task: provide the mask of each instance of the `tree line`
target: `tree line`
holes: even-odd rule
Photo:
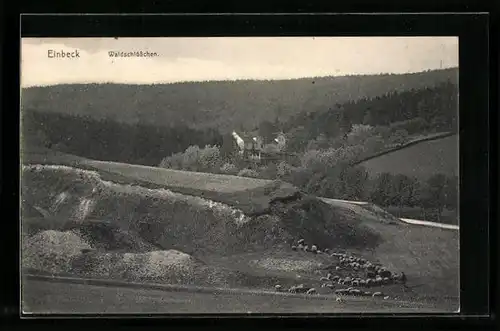
[[[90,116],[74,116],[57,113],[43,112],[32,109],[22,111],[22,139],[26,145],[39,144],[63,152],[93,159],[156,166],[162,160],[164,156],[184,150],[192,144],[222,144],[222,137],[216,129],[198,130],[182,125],[167,127],[162,127],[146,124],[128,124],[106,119],[97,120]]]
[[[455,84],[459,76],[457,68],[416,73],[329,77],[320,77],[283,80],[255,81],[249,80],[227,81],[190,82],[167,84],[133,85],[123,84],[64,84],[52,86],[24,88],[23,93],[23,107],[81,116],[87,115],[97,118],[106,118],[121,122],[134,124],[141,120],[147,124],[158,126],[164,126],[184,124],[197,129],[216,128],[222,132],[230,132],[241,127],[245,131],[251,130],[265,120],[285,122],[292,116],[307,112],[325,111],[332,106],[363,98],[371,99],[392,91],[404,92],[413,89],[431,88],[450,79]]]
[[[322,135],[327,139],[336,139],[348,133],[353,125],[360,124],[370,125],[378,130],[387,132],[381,136],[385,138],[390,134],[403,134],[410,135],[420,133],[451,131],[457,131],[458,101],[458,86],[450,81],[434,86],[418,90],[414,89],[402,92],[395,91],[384,95],[371,98],[365,98],[335,105],[327,110],[300,114],[281,125],[281,129],[288,133],[290,140],[289,148],[298,152],[307,149],[308,142]]]

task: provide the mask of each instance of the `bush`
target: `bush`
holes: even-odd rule
[[[160,164],[160,167],[180,170],[193,171],[203,171],[208,172],[220,169],[221,159],[220,151],[218,146],[207,145],[202,150],[199,146],[195,145],[187,148],[184,153],[176,153],[163,159]]]
[[[237,175],[240,176],[245,177],[258,178],[259,176],[259,174],[254,170],[250,169],[246,168],[248,169],[243,169],[240,171],[239,171]]]
[[[224,174],[234,175],[238,173],[238,169],[235,164],[229,163],[224,163],[220,168],[220,172]]]
[[[292,169],[292,167],[284,161],[281,161],[277,166],[277,171],[276,169],[277,177],[280,178],[286,176],[287,176],[291,173]]]
[[[347,140],[350,145],[355,145],[362,144],[370,137],[374,135],[374,127],[373,127],[369,125],[357,124],[353,124],[351,130],[348,134],[347,136]]]

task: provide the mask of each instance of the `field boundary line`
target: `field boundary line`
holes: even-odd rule
[[[459,134],[452,130],[451,132],[444,132],[441,134],[432,135],[432,136],[414,140],[408,142],[392,148],[378,152],[361,160],[356,161],[351,163],[351,166],[356,166],[360,164],[375,158],[394,152],[425,142],[442,139],[450,137]]]

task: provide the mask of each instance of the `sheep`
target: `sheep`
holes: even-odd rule
[[[387,285],[391,283],[390,279],[388,277],[384,277],[383,279],[383,283]]]
[[[366,285],[369,287],[373,285],[373,279],[367,279],[366,281]]]
[[[368,296],[372,296],[372,292],[368,291],[366,291],[362,293],[364,294],[362,295]]]
[[[406,276],[402,271],[400,276],[393,275],[393,278],[394,280],[399,282],[405,285],[407,280]]]
[[[305,247],[301,244],[298,244],[297,249],[299,250],[301,250]]]
[[[320,281],[328,281],[331,280],[327,277],[322,277],[321,276]]]
[[[304,245],[305,241],[304,239],[301,239],[297,241],[297,244],[302,245],[300,244]]]
[[[327,286],[326,287],[330,289],[333,289],[335,287],[334,284],[330,283],[325,285]]]
[[[307,252],[309,251],[309,246],[307,245],[305,245],[303,249],[306,253]]]
[[[364,280],[360,280],[359,283],[359,285],[363,287],[367,285],[366,281]]]
[[[317,292],[315,288],[309,288],[311,289],[307,290],[306,294],[312,295],[313,294],[317,294]]]
[[[327,248],[326,248],[323,250],[325,254],[328,254],[329,253],[329,249]]]
[[[338,271],[342,270],[341,269],[341,267],[340,266],[336,266],[335,270]]]
[[[309,287],[304,286],[304,284],[299,284],[299,285],[291,287],[289,290],[290,293],[304,293],[306,292],[311,288]]]
[[[386,296],[382,299],[386,300],[389,299],[389,296]]]
[[[380,297],[384,295],[380,292],[376,292],[372,294],[372,297]]]
[[[293,245],[292,247],[291,245],[291,249],[294,251],[298,250],[297,249],[297,247]]]
[[[312,245],[311,248],[311,252],[315,253],[319,250],[318,249],[316,245]]]
[[[354,296],[358,296],[362,295],[362,292],[358,289],[354,289],[350,291],[349,290],[349,294],[353,295]]]
[[[278,284],[276,286],[275,284],[275,289],[277,292],[281,292],[282,290],[282,286]]]
[[[372,279],[376,278],[376,274],[373,272],[369,271],[366,273],[366,277],[370,279]]]

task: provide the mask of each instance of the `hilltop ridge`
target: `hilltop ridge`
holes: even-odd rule
[[[453,68],[408,74],[396,74],[307,78],[289,80],[259,81],[249,80],[233,81],[195,82],[143,85],[111,84],[66,84],[50,86],[23,88],[22,108],[80,116],[87,115],[97,119],[110,119],[120,122],[149,124],[168,127],[178,124],[185,124],[198,128],[218,128],[222,133],[241,127],[246,130],[252,130],[263,121],[284,121],[300,112],[313,112],[326,110],[334,104],[362,98],[379,96],[390,92],[431,87],[447,81],[456,83],[458,78],[458,68]]]

